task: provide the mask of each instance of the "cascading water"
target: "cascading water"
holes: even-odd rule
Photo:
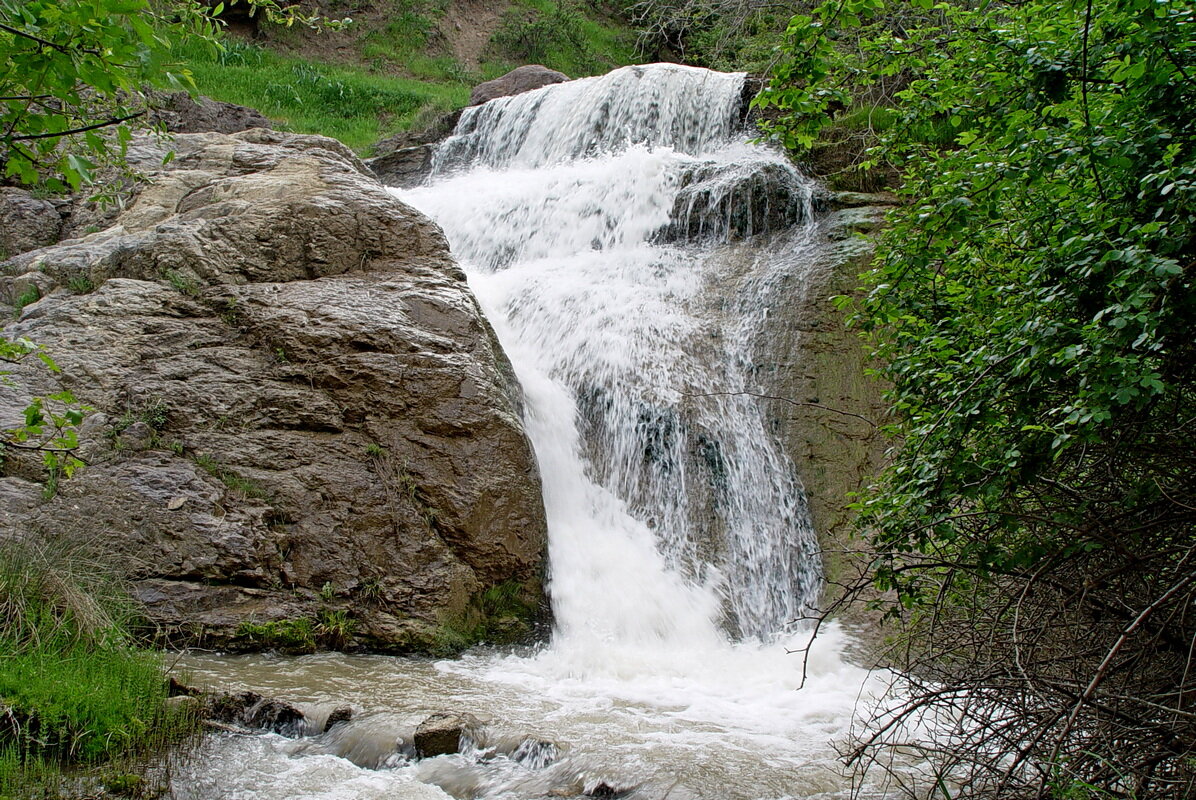
[[[751,330],[758,325],[762,298],[744,294],[711,254],[712,245],[776,224],[808,220],[809,186],[782,158],[737,136],[744,77],[673,65],[623,68],[605,76],[502,99],[465,111],[454,135],[440,147],[429,186],[400,195],[442,224],[530,397],[529,431],[541,462],[551,534],[552,591],[561,640],[592,639],[587,644],[658,641],[668,647],[718,636],[713,624],[722,623],[737,635],[763,637],[786,630],[817,597],[820,577],[814,537],[792,469],[766,433],[756,400],[738,393],[751,384]]]
[[[427,185],[397,194],[441,224],[525,389],[527,426],[541,467],[550,538],[550,588],[556,622],[551,644],[532,654],[477,653],[439,664],[379,657],[189,659],[199,678],[237,681],[311,704],[346,700],[387,712],[359,724],[353,743],[324,738],[297,745],[268,738],[210,745],[220,778],[200,770],[186,777],[201,797],[344,797],[423,796],[429,782],[462,797],[531,797],[608,785],[636,786],[637,797],[761,798],[846,796],[828,740],[844,734],[867,674],[840,661],[834,628],[805,659],[785,649],[802,640],[801,617],[816,601],[822,577],[800,483],[752,395],[761,318],[780,301],[773,288],[800,266],[812,243],[809,183],[779,155],[750,143],[740,129],[744,77],[673,65],[652,65],[556,85],[466,110],[453,136],[441,145]],[[495,728],[519,728],[562,743],[564,754],[548,767],[493,750],[416,762],[360,755],[445,705],[496,714]]]

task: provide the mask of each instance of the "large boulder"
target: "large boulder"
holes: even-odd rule
[[[528,599],[538,596],[546,528],[537,468],[520,421],[520,393],[510,368],[436,225],[389,194],[342,145],[330,139],[257,129],[234,135],[178,135],[171,144],[177,156],[163,168],[163,144],[139,138],[130,150],[133,166],[149,176],[110,228],[13,258],[2,267],[0,301],[32,274],[59,286],[25,307],[3,333],[45,345],[62,368],[61,378],[23,363],[0,395],[0,424],[11,425],[29,398],[64,385],[94,409],[82,428],[81,454],[89,464],[47,501],[38,500],[39,462],[9,457],[0,495],[9,498],[0,536],[36,533],[85,539],[126,566],[153,622],[172,640],[228,647],[304,649],[361,645],[395,651],[434,649],[462,639],[463,619],[476,623],[480,594],[494,585],[519,583]]]
[[[567,75],[540,65],[523,65],[497,78],[478,85],[472,89],[469,106],[480,105],[496,98],[515,95],[541,88],[550,85],[571,80]]]

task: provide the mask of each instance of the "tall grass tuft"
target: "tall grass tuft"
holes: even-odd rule
[[[130,631],[135,619],[134,607],[118,581],[85,548],[8,540],[0,546],[0,797],[57,797],[64,783],[63,769],[119,763],[125,768],[139,758],[157,753],[195,727],[187,712],[172,709],[166,704],[167,687],[159,654],[137,648]]]

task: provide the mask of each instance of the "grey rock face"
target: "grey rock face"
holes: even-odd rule
[[[500,97],[515,95],[541,88],[545,86],[570,80],[567,75],[540,65],[523,65],[504,75],[476,86],[471,92],[470,105],[479,105]]]
[[[537,469],[519,420],[520,395],[508,365],[435,224],[388,194],[344,147],[333,140],[256,129],[235,135],[179,135],[171,145],[178,155],[165,169],[153,140],[137,140],[131,154],[152,177],[110,228],[11,259],[6,272],[47,276],[60,286],[90,282],[93,293],[51,290],[4,330],[45,345],[63,369],[62,382],[96,411],[83,427],[81,452],[90,463],[50,500],[0,517],[5,527],[88,537],[128,566],[151,617],[171,639],[230,647],[301,649],[360,645],[397,651],[437,647],[441,626],[471,612],[471,599],[487,587],[509,581],[538,588],[546,529]],[[6,419],[32,396],[52,389],[46,371],[23,364],[0,406]],[[29,479],[38,469],[10,458],[8,473]],[[13,479],[6,486],[24,498],[27,484]]]
[[[63,220],[54,204],[47,200],[36,198],[28,191],[13,187],[0,187],[0,258],[5,258],[54,243],[58,240],[63,224]]]

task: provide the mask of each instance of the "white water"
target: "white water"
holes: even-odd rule
[[[806,641],[800,618],[819,596],[820,567],[799,481],[752,397],[756,336],[780,273],[800,269],[809,186],[783,159],[735,134],[743,77],[661,64],[567,83],[467,110],[426,187],[395,193],[442,225],[524,388],[527,428],[539,461],[550,533],[550,588],[556,623],[551,645],[529,655],[476,654],[436,665],[421,661],[329,655],[280,661],[264,657],[188,661],[202,680],[229,680],[311,704],[347,700],[389,714],[358,726],[392,742],[429,712],[452,708],[492,714],[494,736],[528,731],[566,745],[568,753],[553,766],[534,770],[500,757],[480,763],[460,756],[413,763],[392,759],[382,773],[341,760],[348,745],[267,738],[216,740],[208,757],[220,770],[191,774],[199,797],[424,797],[430,782],[462,796],[526,797],[573,785],[638,786],[637,796],[725,798],[846,797],[830,743],[846,735],[857,699],[873,678],[841,661],[842,634],[832,626],[815,644],[803,676],[804,657],[786,652]],[[793,257],[753,256],[754,241],[731,246],[725,241],[760,232],[781,208],[798,226],[779,241]],[[744,204],[763,212],[742,218]]]

